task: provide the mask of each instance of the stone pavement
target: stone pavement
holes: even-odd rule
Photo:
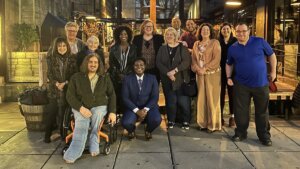
[[[247,141],[234,143],[230,138],[233,134],[233,129],[225,127],[222,132],[217,132],[210,134],[198,130],[194,127],[187,131],[177,127],[171,130],[167,131],[163,125],[153,133],[153,138],[150,142],[144,140],[143,127],[139,126],[137,132],[137,139],[130,141],[119,133],[117,142],[112,145],[110,154],[106,156],[101,154],[100,156],[92,157],[88,154],[84,154],[75,164],[65,164],[62,158],[61,151],[64,144],[59,141],[53,142],[49,144],[43,142],[43,132],[27,132],[26,125],[23,116],[20,114],[16,103],[2,103],[0,106],[0,169],[57,169],[73,168],[76,169],[112,169],[170,169],[174,168],[183,169],[249,169],[253,168],[264,169],[300,169],[300,120],[295,119],[290,121],[272,117],[271,124],[272,128],[271,130],[273,145],[272,147],[266,147],[260,144],[257,138],[253,122],[250,124],[248,137]]]

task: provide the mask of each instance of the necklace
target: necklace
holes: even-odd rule
[[[168,46],[167,48],[170,56],[171,54],[172,56],[172,53],[174,49],[175,48],[172,48]]]

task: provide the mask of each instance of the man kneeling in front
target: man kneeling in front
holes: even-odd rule
[[[140,122],[145,123],[145,136],[146,140],[150,140],[152,137],[152,131],[160,125],[162,119],[159,110],[158,104],[159,93],[158,84],[155,76],[150,74],[144,73],[145,69],[146,61],[144,58],[136,58],[133,65],[134,73],[131,74],[125,77],[123,84],[122,91],[122,96],[125,108],[125,111],[123,116],[122,123],[123,127],[128,131],[128,136],[129,140],[135,138],[135,134],[136,122]]]

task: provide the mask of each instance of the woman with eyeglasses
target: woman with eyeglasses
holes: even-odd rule
[[[156,56],[158,51],[160,47],[164,42],[164,40],[163,36],[156,33],[156,28],[153,22],[152,21],[147,19],[141,24],[140,31],[140,35],[136,35],[133,40],[133,44],[137,47],[137,57],[142,57],[146,59],[146,69],[145,73],[149,73],[155,75],[159,83],[160,80],[159,73],[155,63],[156,61]]]
[[[222,124],[223,126],[225,122],[224,120],[223,113],[225,102],[226,89],[227,87],[227,91],[229,100],[229,109],[231,117],[229,119],[229,127],[234,127],[235,125],[235,123],[233,111],[233,87],[228,85],[227,84],[226,70],[225,68],[227,57],[228,48],[234,43],[238,40],[233,36],[232,27],[232,25],[226,22],[220,26],[219,40],[221,47],[221,95],[220,101],[221,107],[221,114]]]
[[[221,49],[219,41],[215,39],[212,39],[213,35],[213,29],[211,24],[207,23],[203,23],[197,31],[197,36],[198,40],[194,44],[192,54],[192,70],[196,73],[197,79],[198,89],[197,112],[197,122],[201,130],[205,130],[210,133],[221,130],[222,127],[221,122],[220,96],[221,84],[221,70],[220,66],[221,54]]]

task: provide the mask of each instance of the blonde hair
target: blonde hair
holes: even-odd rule
[[[147,23],[150,23],[148,22],[152,23],[153,27],[153,34],[156,34],[157,31],[155,26],[153,22],[149,19],[145,19],[147,20],[144,20],[140,27],[140,30],[141,34],[144,34],[144,29]]]
[[[65,26],[65,30],[67,31],[67,28],[71,27],[75,27],[77,32],[79,29],[79,27],[77,23],[75,22],[67,22]]]
[[[165,30],[164,37],[164,41],[167,42],[166,40],[166,36],[167,32],[172,32],[174,34],[175,38],[175,43],[179,38],[178,32],[174,29],[176,28],[170,27],[169,27]]]

